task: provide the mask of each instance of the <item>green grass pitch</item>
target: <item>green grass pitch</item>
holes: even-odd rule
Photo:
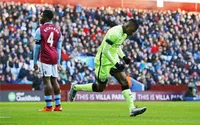
[[[134,117],[129,117],[128,109],[125,102],[75,102],[69,103],[71,102],[63,102],[62,104],[63,108],[63,112],[38,112],[37,110],[43,107],[45,103],[40,102],[36,103],[34,102],[21,103],[17,102],[13,103],[0,102],[0,125],[200,125],[200,102],[136,102],[135,104],[141,107],[146,105],[147,110],[144,114]]]

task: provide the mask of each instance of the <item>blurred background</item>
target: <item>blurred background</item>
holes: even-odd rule
[[[63,36],[62,53],[62,65],[63,69],[59,74],[58,81],[61,86],[62,92],[62,100],[67,102],[68,91],[72,83],[81,84],[86,84],[89,82],[96,82],[94,71],[94,57],[101,42],[107,30],[113,26],[124,23],[127,19],[134,18],[139,22],[139,29],[137,33],[129,38],[122,46],[123,50],[132,60],[131,65],[125,69],[129,81],[129,85],[134,94],[136,100],[161,100],[165,101],[172,100],[198,100],[200,96],[198,92],[200,89],[200,0],[106,0],[100,0],[96,1],[88,0],[64,0],[60,1],[52,0],[0,0],[0,79],[1,101],[43,101],[43,85],[41,77],[33,71],[33,47],[34,43],[33,38],[36,30],[39,26],[38,18],[42,11],[48,8],[54,11],[55,16],[53,23],[60,28]],[[120,92],[120,87],[115,79],[110,77],[108,86],[105,93],[106,95],[116,94],[116,97],[111,98],[103,98],[103,100],[123,100],[123,98],[117,96]],[[81,92],[77,100],[84,101],[95,100],[99,98],[94,99]],[[28,96],[41,98],[33,100],[33,98],[25,99]]]

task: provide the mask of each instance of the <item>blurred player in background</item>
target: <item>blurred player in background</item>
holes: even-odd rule
[[[61,69],[60,63],[61,57],[62,35],[59,29],[50,22],[53,18],[53,12],[50,10],[44,10],[41,16],[40,22],[42,25],[36,30],[35,39],[34,37],[35,42],[34,53],[34,67],[35,71],[38,70],[37,60],[39,55],[40,66],[39,67],[39,72],[43,75],[44,89],[45,98],[46,106],[41,110],[39,111],[62,111],[61,102],[60,88],[58,83],[57,82],[58,70],[62,70]],[[54,92],[54,94],[55,106],[53,110],[52,106],[52,92]]]
[[[130,116],[135,116],[143,113],[146,111],[146,107],[140,108],[136,108],[133,103],[133,97],[132,93],[129,88],[128,83],[125,72],[123,72],[125,65],[120,63],[119,55],[122,58],[126,64],[129,64],[131,61],[123,52],[120,46],[127,38],[127,36],[131,36],[132,35],[136,32],[138,28],[138,24],[134,19],[130,19],[125,25],[121,25],[115,26],[108,30],[99,48],[95,58],[95,72],[97,80],[98,83],[91,83],[82,85],[78,85],[76,84],[71,86],[69,97],[70,101],[73,101],[77,92],[79,91],[98,92],[103,92],[106,87],[107,82],[110,74],[115,77],[121,86],[122,93],[127,103],[129,108]]]

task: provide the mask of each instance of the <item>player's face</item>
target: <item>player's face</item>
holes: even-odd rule
[[[134,35],[134,34],[137,30],[133,24],[129,23],[127,23],[126,32],[128,36]]]
[[[134,33],[133,29],[130,27],[129,27],[125,30],[128,32],[126,32],[128,36],[135,34]]]

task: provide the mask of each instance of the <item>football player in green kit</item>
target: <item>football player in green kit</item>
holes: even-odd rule
[[[132,93],[129,88],[128,83],[125,72],[123,72],[124,68],[125,68],[124,64],[120,64],[120,60],[119,57],[123,59],[126,64],[129,64],[131,61],[123,52],[120,46],[127,38],[127,37],[132,35],[136,32],[138,28],[138,24],[136,20],[132,19],[129,19],[126,24],[122,25],[119,25],[115,26],[108,30],[101,44],[95,57],[95,72],[97,80],[97,83],[79,84],[72,85],[70,90],[69,99],[71,101],[73,101],[77,92],[79,91],[96,92],[103,92],[106,87],[109,75],[111,75],[116,78],[119,83],[121,86],[122,93],[125,99],[129,109],[130,116],[135,116],[143,113],[146,111],[146,107],[138,108],[135,107],[133,101],[133,97]]]

